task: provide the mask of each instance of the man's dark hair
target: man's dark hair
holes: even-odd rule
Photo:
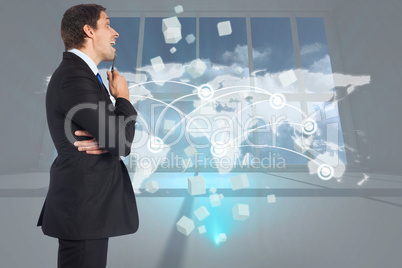
[[[86,35],[82,28],[86,25],[88,25],[97,30],[97,21],[99,20],[101,12],[107,10],[103,6],[95,4],[81,4],[72,7],[67,10],[64,14],[61,23],[61,36],[63,40],[66,51],[73,48],[79,49],[83,47],[84,39]]]

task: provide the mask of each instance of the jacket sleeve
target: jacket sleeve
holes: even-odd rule
[[[61,105],[66,115],[65,131],[72,131],[68,129],[68,122],[73,121],[93,135],[99,143],[99,147],[105,148],[111,154],[117,156],[126,156],[130,153],[131,147],[134,137],[137,112],[129,101],[123,98],[117,98],[114,106],[104,96],[97,83],[89,77],[76,74],[65,77],[60,87]]]

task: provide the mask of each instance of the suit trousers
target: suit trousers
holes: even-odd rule
[[[59,239],[58,262],[58,268],[106,268],[107,258],[108,242],[109,238],[102,238],[104,239],[82,240],[67,240]]]

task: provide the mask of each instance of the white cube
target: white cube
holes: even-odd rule
[[[168,44],[175,44],[182,39],[181,30],[181,25],[177,17],[171,17],[162,20],[162,30],[164,35],[165,41]]]
[[[278,77],[283,87],[286,87],[292,84],[297,81],[297,78],[294,71],[292,70],[288,70],[288,71],[281,73]]]
[[[194,213],[198,219],[198,220],[202,221],[203,220],[210,215],[210,214],[206,208],[204,207],[206,206],[203,206],[201,207],[194,212]]]
[[[246,174],[243,174],[230,178],[231,183],[233,191],[249,187],[248,179]]]
[[[225,242],[227,239],[227,237],[225,233],[220,233],[218,237],[218,241],[221,243]]]
[[[159,190],[159,187],[157,182],[155,181],[151,181],[147,183],[146,186],[146,190],[151,193],[154,193]]]
[[[178,43],[181,39],[181,30],[177,28],[168,28],[164,33],[165,43],[170,44],[174,44]]]
[[[158,72],[164,69],[165,68],[164,65],[162,58],[159,56],[154,58],[153,58],[150,60],[154,71],[157,72]]]
[[[187,68],[187,71],[194,79],[199,77],[202,76],[207,68],[206,64],[201,60],[200,59],[196,59],[191,62]]]
[[[168,133],[171,129],[173,129],[175,125],[175,121],[171,120],[165,120],[164,123],[163,131],[164,133]]]
[[[173,46],[170,50],[170,53],[173,54],[178,50],[174,47]]]
[[[187,147],[184,150],[185,154],[189,157],[190,157],[194,156],[197,152],[193,145],[191,145]]]
[[[182,13],[184,10],[182,5],[178,5],[174,7],[175,13],[178,14]]]
[[[199,227],[198,226],[198,230],[200,234],[206,233],[206,229],[204,225],[203,225]]]
[[[233,207],[232,212],[233,212],[233,216],[234,220],[242,220],[240,221],[246,220],[249,216],[249,206],[246,204],[237,204],[237,205]]]
[[[211,187],[209,190],[209,191],[211,194],[215,194],[217,190],[215,187]]]
[[[239,66],[235,68],[235,73],[239,75],[243,73],[243,68]]]
[[[195,226],[193,221],[187,217],[185,216],[184,216],[177,222],[176,227],[177,225],[177,230],[181,233],[187,236],[194,230]]]
[[[275,203],[276,202],[276,198],[275,195],[267,195],[267,199],[268,203]]]
[[[230,21],[225,21],[217,24],[218,32],[219,36],[223,36],[230,35],[232,32],[231,24]]]
[[[177,17],[178,16],[176,16],[172,17],[166,18],[162,20],[162,30],[163,32],[170,28],[180,28],[181,30],[181,24]]]
[[[193,34],[190,34],[185,37],[187,38],[185,38],[187,43],[190,44],[194,42],[196,38],[195,37]]]
[[[205,184],[205,179],[201,176],[195,176],[193,177],[189,177],[188,180],[188,192],[192,195],[197,195],[204,194],[206,193]]]
[[[223,194],[219,194],[219,198],[222,199],[224,198],[224,195]]]
[[[218,194],[212,194],[214,195],[210,195],[210,202],[212,207],[220,206],[221,204],[220,200],[221,200]]]

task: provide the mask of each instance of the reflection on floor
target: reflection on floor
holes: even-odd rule
[[[137,196],[140,218],[140,230],[134,235],[112,238],[109,246],[108,267],[181,268],[216,267],[399,267],[402,260],[400,245],[402,217],[402,177],[369,173],[366,181],[362,173],[346,173],[340,183],[335,180],[322,181],[315,175],[292,172],[268,173],[247,173],[250,185],[248,189],[231,191],[229,177],[239,174],[200,173],[206,180],[206,188],[215,187],[224,197],[221,206],[215,207],[210,206],[208,195],[193,197],[187,193],[187,177],[195,175],[188,173],[155,173],[143,183],[153,180],[158,182],[161,189],[153,194],[142,191]],[[1,211],[0,256],[2,267],[56,267],[57,241],[44,235],[35,225],[47,190],[49,173],[31,173],[0,176],[0,207]],[[184,215],[192,219],[197,228],[187,237],[177,231],[176,222]],[[233,221],[232,208],[239,203],[249,205],[250,217],[244,221]],[[204,221],[198,221],[193,211],[204,205],[210,214]],[[227,233],[227,242],[217,243],[218,233]],[[276,203],[267,203],[267,195],[276,195]],[[205,225],[207,233],[199,234],[197,226]]]

